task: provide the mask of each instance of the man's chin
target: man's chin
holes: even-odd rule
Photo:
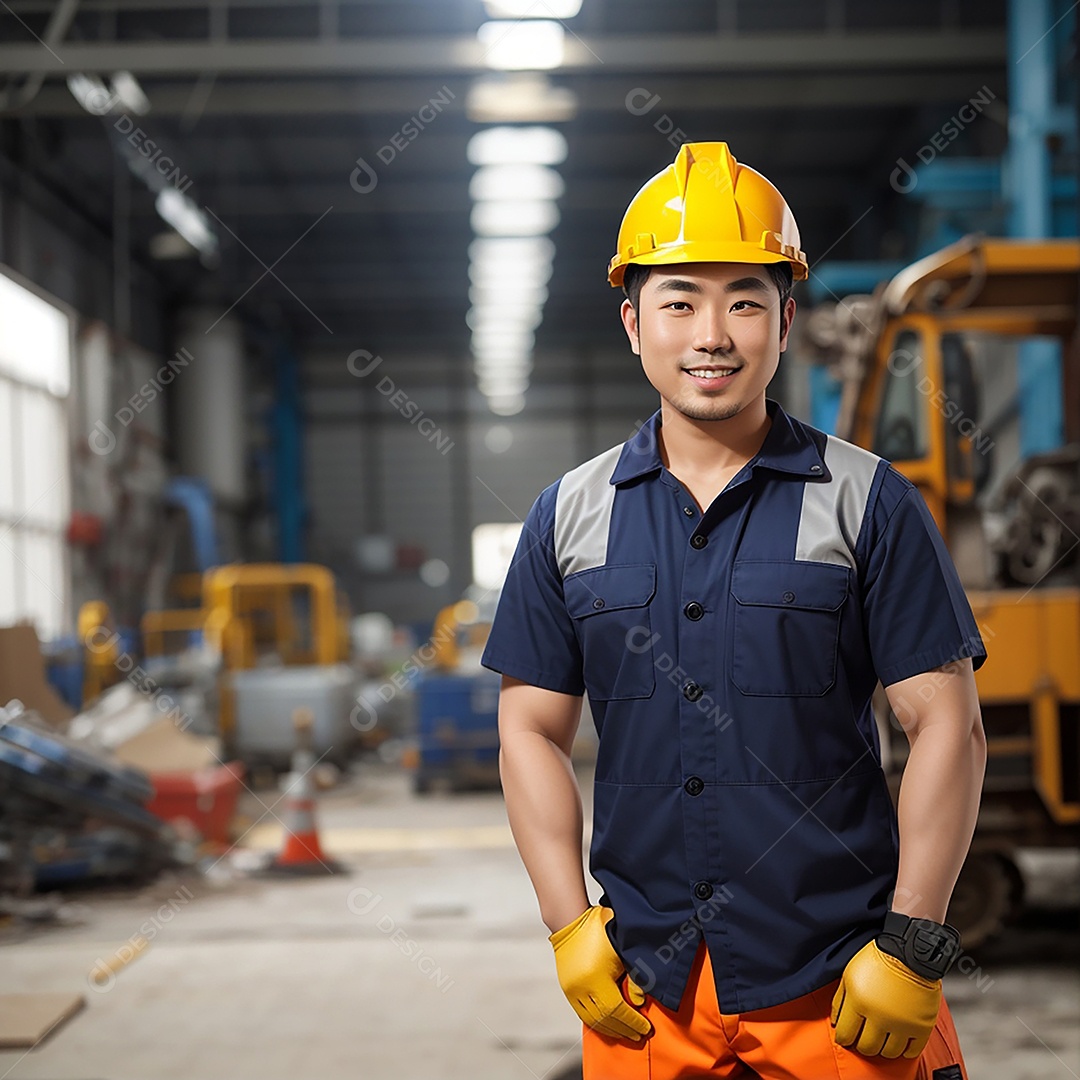
[[[742,410],[743,406],[740,401],[729,398],[713,400],[702,400],[698,398],[681,398],[668,402],[680,413],[690,419],[702,421],[724,420],[736,415]]]

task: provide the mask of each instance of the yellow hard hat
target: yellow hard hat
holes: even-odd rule
[[[646,266],[695,262],[740,262],[764,264],[785,261],[792,265],[794,281],[807,279],[808,267],[796,222],[783,196],[771,182],[749,166],[737,162],[725,142],[683,143],[673,163],[650,179],[633,198],[623,218],[618,235],[618,251],[609,263],[608,280],[613,287],[621,287],[626,265],[632,262]]]

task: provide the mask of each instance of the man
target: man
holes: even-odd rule
[[[789,288],[809,272],[794,217],[769,180],[734,159],[725,143],[693,143],[639,191],[624,216],[608,281],[625,289],[622,324],[661,405],[637,435],[566,474],[540,494],[527,516],[482,661],[501,673],[500,764],[509,821],[549,930],[560,984],[583,1023],[583,1079],[731,1077],[958,1080],[966,1075],[940,980],[959,950],[958,934],[944,923],[947,904],[973,834],[986,747],[973,676],[987,654],[947,549],[917,489],[885,460],[792,418],[764,393],[787,343],[796,307]],[[581,859],[582,809],[569,755],[586,691],[599,735],[590,870],[605,892],[596,906],[588,901]],[[896,816],[881,767],[870,698],[879,679],[911,743]]]

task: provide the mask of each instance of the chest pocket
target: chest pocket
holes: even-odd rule
[[[740,560],[734,564],[730,589],[735,601],[732,626],[732,681],[743,694],[762,696],[821,696],[830,690],[835,681],[841,612],[849,591],[850,568],[826,563]]]
[[[564,579],[564,597],[568,613],[574,621],[583,656],[583,677],[589,697],[596,700],[611,700],[650,697],[655,685],[650,604],[655,592],[656,567],[652,563],[602,566],[581,571]]]

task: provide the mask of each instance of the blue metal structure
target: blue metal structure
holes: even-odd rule
[[[207,481],[199,477],[177,477],[170,480],[166,486],[163,498],[165,504],[181,508],[186,511],[191,529],[192,544],[199,571],[204,571],[219,564],[220,559],[215,527],[213,498]]]
[[[305,513],[303,492],[302,423],[300,376],[299,360],[285,342],[279,340],[275,355],[275,398],[271,413],[273,457],[273,491],[278,531],[279,560],[284,563],[304,562],[303,536]]]
[[[913,201],[919,215],[913,258],[917,260],[973,232],[1031,238],[1078,235],[1078,184],[1075,172],[1054,165],[1075,159],[1077,151],[1076,79],[1066,70],[1076,32],[1076,6],[1069,0],[1008,0],[1008,148],[1002,160],[964,156],[950,149],[963,133],[965,113],[946,121],[912,157],[919,163],[899,162],[893,186]],[[1059,447],[1064,439],[1061,387],[1061,348],[1057,341],[1030,339],[1019,343],[1018,403],[1022,457],[1027,457]],[[812,304],[856,292],[871,292],[878,282],[890,278],[903,264],[833,262],[815,268],[807,285]],[[813,370],[810,378],[811,422],[832,432],[839,387],[826,373]],[[985,87],[971,100],[972,122],[994,122],[974,114],[988,112],[995,103],[994,88]]]

